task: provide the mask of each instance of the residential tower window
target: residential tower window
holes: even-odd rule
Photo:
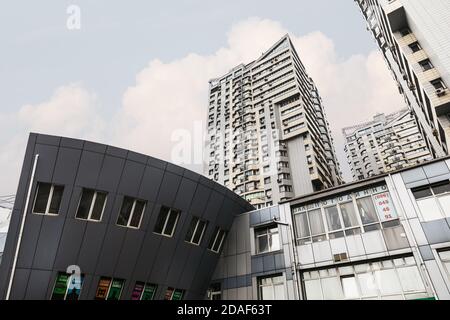
[[[257,279],[258,287],[258,300],[285,300],[285,289],[283,277],[282,275],[275,275],[267,277],[261,277]]]
[[[51,184],[49,183],[38,182],[36,195],[33,208],[33,213],[37,214],[52,215],[58,215],[62,197],[64,189],[64,186]]]
[[[442,89],[446,89],[447,88],[442,79],[441,78],[431,81],[431,83],[436,90]]]
[[[280,250],[280,241],[278,227],[277,225],[271,225],[271,226],[260,228],[255,231],[255,235],[256,253],[262,253]]]
[[[145,201],[125,196],[123,200],[122,205],[117,221],[117,225],[139,229],[140,225],[145,208],[146,204]]]
[[[409,47],[412,51],[414,53],[419,51],[423,49],[422,48],[418,42],[417,41],[415,42],[410,44]]]
[[[165,236],[172,237],[175,231],[178,220],[180,215],[180,211],[175,209],[162,206],[155,226],[154,232]]]
[[[433,68],[434,67],[429,59],[426,59],[419,62],[419,63],[423,71],[427,71]]]
[[[131,300],[153,300],[156,292],[157,286],[156,284],[147,283],[141,282],[136,282],[135,286],[132,293]]]
[[[76,218],[81,219],[95,221],[101,221],[104,210],[106,203],[107,193],[105,192],[96,191],[91,189],[83,189],[82,194],[76,214]]]
[[[211,238],[208,248],[210,250],[217,253],[220,252],[221,249],[227,232],[219,228],[221,227],[216,227],[216,228]]]
[[[197,217],[193,217],[191,221],[190,226],[186,235],[185,241],[197,245],[199,245],[203,237],[205,230],[207,226],[207,221],[201,220]]]
[[[72,274],[68,274],[65,272],[59,272],[56,279],[51,298],[51,300],[78,300],[80,295],[81,290],[84,277],[84,275],[76,276]]]
[[[98,284],[95,297],[95,300],[119,300],[123,289],[124,280],[107,277],[101,277]]]

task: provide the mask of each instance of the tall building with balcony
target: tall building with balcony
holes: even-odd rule
[[[450,83],[450,60],[449,56],[450,40],[450,1],[430,0],[425,1],[417,0],[354,0],[359,6],[368,24],[368,29],[373,35],[398,86],[400,92],[404,97],[406,103],[417,117],[421,131],[425,133],[425,140],[432,153],[433,157],[440,157],[448,153],[450,140],[450,91],[448,87]]]
[[[313,81],[308,75],[288,35],[287,34],[253,62],[239,65],[221,77],[210,80],[208,118],[208,139],[207,154],[208,162],[205,173],[213,180],[226,186],[257,207],[265,207],[296,196],[320,190],[341,184],[342,180],[328,124],[319,92]]]
[[[347,156],[347,160],[354,180],[360,180],[380,174],[389,172],[421,163],[425,161],[432,160],[432,155],[426,143],[425,137],[421,131],[416,118],[412,112],[406,109],[386,115],[381,113],[376,115],[372,121],[359,124],[355,126],[344,128],[343,133],[345,140],[345,151]]]

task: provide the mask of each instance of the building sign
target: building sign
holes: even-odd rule
[[[396,211],[391,199],[389,192],[383,192],[381,193],[375,194],[374,193],[373,198],[378,215],[381,221],[382,222],[391,220],[399,218],[396,212]]]
[[[345,202],[351,201],[355,198],[356,199],[373,195],[383,193],[389,194],[388,190],[386,185],[382,185],[380,186],[360,191],[338,196],[339,197],[330,198],[319,201],[313,203],[309,203],[305,205],[295,206],[297,207],[292,208],[292,213],[294,214],[306,211],[307,210],[320,209],[318,208],[334,205]],[[390,196],[389,198],[389,202],[391,205]]]

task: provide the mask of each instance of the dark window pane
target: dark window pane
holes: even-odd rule
[[[168,219],[165,230],[164,229],[164,234],[169,236],[173,235],[176,225],[179,213],[178,211],[172,209],[170,213],[169,219]]]
[[[141,300],[153,300],[156,290],[157,286],[153,284],[146,284],[144,291],[142,295]]]
[[[119,300],[122,291],[123,281],[124,280],[114,279],[111,285],[111,287],[109,291],[107,299],[110,300]]]
[[[169,287],[166,292],[164,298],[164,300],[170,300],[172,299],[173,291],[174,293],[174,288],[171,288]]]
[[[205,221],[199,221],[198,226],[196,231],[192,242],[196,244],[200,244],[201,239],[207,224],[207,222]]]
[[[110,284],[111,284],[111,278],[108,278],[102,277],[99,282],[96,293],[95,298],[97,300],[105,300],[107,296]]]
[[[190,224],[185,240],[191,243],[194,232],[195,229],[199,220],[197,217],[193,217]]]
[[[450,181],[445,181],[432,185],[432,189],[435,194],[440,194],[450,192]]]
[[[87,219],[88,217],[90,208],[95,191],[93,190],[87,189],[83,189],[82,195],[81,198],[77,212],[76,217],[82,219]]]
[[[429,197],[432,196],[432,193],[430,188],[428,187],[423,187],[419,188],[416,188],[411,190],[416,200],[423,198]]]
[[[378,230],[380,229],[380,225],[378,224],[372,224],[374,225],[364,226],[364,228],[365,232],[374,231],[374,230]]]
[[[208,249],[213,250],[214,245],[216,240],[216,236],[217,237],[220,230],[219,226],[218,228],[217,226],[214,231],[214,233],[213,233],[208,246]]]
[[[98,221],[101,219],[105,203],[107,195],[106,193],[101,192],[97,192],[95,201],[91,216],[90,218],[93,220],[97,220]]]
[[[65,273],[59,273],[56,280],[52,295],[51,300],[64,300],[66,294],[67,286],[68,279],[69,275]]]
[[[68,288],[66,296],[66,300],[78,300],[80,295],[82,284],[84,279],[84,275],[78,276],[73,275],[69,277]]]
[[[167,207],[162,206],[156,222],[154,232],[161,234],[163,233],[163,230],[166,220],[168,214],[170,209]]]
[[[127,226],[134,200],[132,198],[128,197],[124,197],[121,209],[117,222],[118,225]]]
[[[220,230],[219,233],[219,237],[218,235],[217,240],[215,244],[214,245],[213,250],[217,252],[219,252],[222,246],[223,240],[225,236],[225,232],[224,230]]]
[[[172,299],[173,300],[182,300],[184,294],[184,290],[177,289],[173,292]]]
[[[141,298],[142,293],[145,285],[143,282],[136,282],[136,284],[134,288],[131,296],[131,300],[140,300]]]
[[[133,213],[133,215],[130,222],[130,226],[137,228],[139,227],[142,215],[145,207],[145,202],[143,201],[138,201],[140,200],[136,201],[135,207]]]
[[[48,200],[50,191],[51,185],[46,183],[38,183],[38,187],[37,194],[33,210],[34,213],[45,213]]]
[[[49,209],[49,213],[54,214],[58,214],[64,188],[63,186],[54,186],[53,191],[52,197]]]

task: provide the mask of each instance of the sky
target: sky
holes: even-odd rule
[[[222,75],[236,65],[254,60],[285,34],[289,34],[308,72],[316,83],[322,96],[344,178],[350,179],[343,149],[342,128],[371,118],[378,112],[389,112],[405,107],[397,89],[354,1],[318,0],[241,1],[192,0],[140,1],[126,2],[99,0],[58,1],[44,0],[32,2],[17,0],[2,6],[0,13],[0,175],[0,195],[15,194],[29,131],[87,139],[137,151],[170,161],[174,160],[174,148],[182,137],[194,137],[206,118],[208,94],[208,80]],[[198,172],[202,171],[201,164],[194,161],[176,163]],[[73,28],[73,21],[79,22],[79,28]],[[74,5],[78,11],[71,11]]]

